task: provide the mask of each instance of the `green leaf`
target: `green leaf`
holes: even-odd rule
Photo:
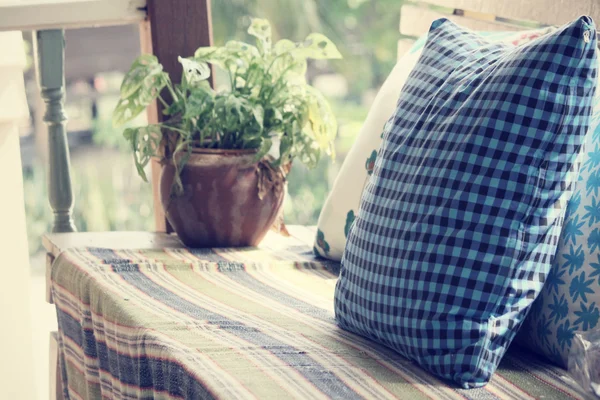
[[[259,51],[263,54],[269,54],[271,50],[272,43],[271,42],[271,27],[269,22],[265,19],[253,18],[251,23],[248,29],[248,33],[253,36],[257,38],[257,46]]]
[[[273,60],[270,70],[274,81],[282,84],[282,86],[305,84],[306,82],[305,76],[307,67],[306,59],[302,57],[297,56],[292,53],[282,53]]]
[[[247,69],[253,59],[261,58],[259,51],[255,46],[239,41],[228,41],[224,47],[205,47],[197,49],[193,58],[198,62],[205,62],[213,64],[220,68],[230,72],[239,69]]]
[[[257,63],[251,63],[248,68],[244,76],[246,81],[246,87],[250,89],[250,90],[255,87],[261,87],[265,82],[266,77],[265,76],[266,73],[264,68],[261,64]]]
[[[161,126],[157,124],[152,124],[138,129],[137,142],[137,150],[140,154],[140,160],[145,161],[144,166],[153,157],[157,155],[159,150],[162,139],[162,133]]]
[[[120,92],[122,98],[126,98],[132,95],[143,85],[145,80],[150,76],[161,74],[163,70],[162,65],[158,63],[158,59],[152,55],[140,55],[133,63],[123,80],[121,85]]]
[[[123,137],[132,144],[135,142],[135,137],[139,128],[128,128],[123,131]]]
[[[279,55],[290,51],[296,48],[297,44],[287,39],[282,39],[278,41],[277,41],[274,47],[273,51],[275,55]]]
[[[293,134],[286,132],[283,137],[281,137],[279,149],[279,157],[277,161],[276,159],[275,165],[280,166],[284,164],[288,161],[290,157],[290,153],[292,152],[293,144]]]
[[[259,104],[257,104],[250,107],[255,120],[261,129],[264,127],[264,111],[263,107]]]
[[[196,50],[194,54],[194,58],[201,59],[203,59],[208,58],[212,56],[216,53],[218,53],[221,48],[219,47],[201,47]]]
[[[144,80],[141,87],[133,94],[129,98],[138,104],[147,107],[152,101],[156,99],[164,87],[167,85],[168,75],[163,72],[158,73],[160,74],[155,74],[147,76]]]
[[[269,21],[265,19],[257,18],[252,18],[251,23],[248,29],[249,34],[256,37],[260,39],[269,39],[270,41],[271,35],[271,27]]]
[[[182,64],[184,76],[189,85],[193,86],[197,86],[201,82],[207,80],[210,76],[210,69],[208,65],[204,62],[199,62],[194,59],[178,57],[179,62]]]
[[[131,99],[121,99],[117,104],[113,112],[112,117],[113,125],[116,127],[121,126],[137,117],[139,115],[146,110],[147,105],[138,103]]]
[[[227,70],[225,63],[229,56],[227,50],[222,47],[204,47],[197,49],[194,55],[194,59],[198,62],[204,62],[212,64],[217,66],[225,70]]]
[[[266,138],[262,140],[262,142],[258,151],[255,157],[255,161],[258,161],[262,159],[270,150],[273,144],[272,139]]]
[[[228,51],[228,55],[237,55],[249,59],[260,57],[260,54],[257,48],[254,46],[244,42],[233,40],[226,42],[225,47]]]
[[[162,89],[166,86],[169,79],[168,74],[162,71],[158,72],[154,72],[150,74],[143,79],[142,85],[139,90],[135,93],[133,95],[137,94],[139,96],[141,92],[147,92],[150,96],[153,101],[156,98]]]
[[[341,54],[333,42],[324,35],[317,33],[310,33],[302,44],[296,49],[292,51],[293,53],[307,58],[320,59],[341,59],[342,55]]]
[[[184,119],[192,119],[204,114],[210,112],[213,105],[213,99],[214,93],[206,81],[204,81],[196,87],[191,90],[185,106],[185,112],[183,116]]]
[[[307,134],[300,134],[296,141],[295,148],[295,152],[301,162],[311,169],[317,166],[319,159],[320,161],[321,152],[318,143]]]
[[[183,184],[181,178],[181,174],[191,155],[191,147],[189,141],[180,140],[176,146],[173,155],[175,170],[174,182],[173,185],[172,190],[176,196],[182,195],[184,192]],[[183,150],[185,152],[182,154]]]
[[[245,112],[245,103],[244,99],[231,95],[227,97],[224,105],[225,109],[225,116],[227,124],[228,129],[227,130],[231,132],[237,131],[239,126],[245,123],[247,118],[245,118],[251,116]]]
[[[142,55],[135,60],[127,74],[125,76],[121,86],[120,95],[120,99],[113,113],[113,125],[119,126],[129,122],[143,112],[150,103],[159,95],[161,90],[168,84],[169,77],[163,70],[156,57],[151,55]]]
[[[144,181],[148,182],[144,169],[153,157],[157,155],[162,139],[162,133],[159,125],[149,125],[144,127],[128,128],[123,132],[123,136],[130,144],[134,154],[134,160],[137,171],[140,176]]]
[[[180,103],[173,103],[168,106],[168,107],[163,109],[163,111],[162,111],[164,115],[172,116],[177,114],[181,112],[181,107]]]
[[[329,153],[332,153],[333,149],[333,141],[337,132],[337,122],[329,104],[322,94],[317,90],[311,86],[307,86],[308,114],[308,118],[311,129],[320,148],[325,150]]]

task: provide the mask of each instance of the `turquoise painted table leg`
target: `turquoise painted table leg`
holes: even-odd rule
[[[43,118],[48,127],[49,155],[48,178],[49,201],[54,213],[53,232],[71,232],[76,231],[72,218],[72,210],[74,201],[71,183],[70,160],[66,129],[67,116],[64,109],[65,95],[64,55],[65,43],[63,30],[43,30],[35,32],[36,64],[38,76],[38,81],[41,87],[41,95],[46,105],[46,112]]]

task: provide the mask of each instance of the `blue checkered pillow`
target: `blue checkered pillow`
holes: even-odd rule
[[[433,23],[422,55],[400,94],[396,112],[387,125],[372,177],[363,193],[359,213],[350,231],[335,294],[335,314],[341,327],[376,340],[402,353],[437,375],[455,381],[465,388],[481,386],[488,382],[544,282],[557,247],[575,161],[588,128],[596,82],[596,33],[593,21],[585,16],[552,33],[519,47],[487,42],[484,38],[441,18]]]

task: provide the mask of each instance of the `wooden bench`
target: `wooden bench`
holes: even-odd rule
[[[175,81],[180,73],[177,56],[192,54],[197,47],[211,44],[210,0],[182,0],[175,2],[156,0],[88,0],[38,0],[0,5],[0,31],[35,29],[37,69],[42,96],[47,105],[45,119],[49,133],[49,200],[55,216],[52,234],[45,235],[43,240],[47,253],[47,278],[54,260],[60,252],[69,248],[90,246],[113,248],[147,248],[180,247],[181,243],[172,234],[137,232],[78,233],[72,219],[73,195],[71,184],[69,153],[66,132],[67,117],[64,111],[65,92],[64,83],[65,70],[64,59],[64,29],[79,27],[140,23],[142,51],[156,54]],[[432,19],[444,16],[470,27],[481,30],[504,30],[535,26],[537,24],[558,25],[585,13],[600,20],[600,3],[594,0],[535,0],[515,2],[488,0],[427,0],[405,4],[401,11],[400,32],[404,35],[398,44],[399,53],[408,48],[414,39],[427,29]],[[157,196],[159,166],[155,162],[152,167],[156,229],[166,233],[167,227]],[[154,123],[161,118],[154,104],[149,110],[149,120]],[[55,361],[57,348],[55,340],[51,342],[51,357]],[[56,383],[57,370],[51,371],[51,382]],[[56,397],[57,389],[55,385],[51,389],[51,398]],[[46,300],[52,302],[49,289]]]
[[[156,54],[163,61],[166,70],[174,77],[181,73],[177,60],[178,54],[192,54],[197,47],[211,45],[210,7],[209,0],[184,0],[174,3],[157,0],[84,0],[34,0],[25,2],[12,2],[0,5],[0,31],[25,30],[36,30],[34,37],[37,76],[42,98],[46,104],[46,113],[44,119],[48,128],[48,189],[49,201],[54,213],[53,234],[46,235],[42,240],[47,251],[47,272],[49,273],[53,260],[64,249],[92,244],[109,247],[135,246],[141,248],[182,246],[176,238],[165,233],[130,232],[126,233],[75,233],[77,229],[72,219],[74,200],[71,184],[70,159],[67,137],[67,116],[64,110],[65,94],[65,70],[70,67],[64,65],[65,45],[65,29],[133,24],[139,24],[141,44],[140,52]],[[50,340],[50,399],[62,397],[58,383],[56,334],[52,333]],[[155,184],[156,226],[159,231],[166,231],[166,221],[157,202],[157,186]],[[157,122],[159,118],[155,104],[149,108],[148,120]],[[152,168],[155,181],[158,176],[158,169],[156,163]],[[46,300],[51,303],[50,290],[46,290]],[[131,54],[131,62],[138,55]]]
[[[177,237],[171,234],[163,233],[135,232],[104,232],[100,233],[90,232],[68,232],[47,234],[43,236],[42,241],[46,252],[46,301],[52,304],[50,272],[55,259],[63,251],[71,248],[92,247],[101,247],[117,249],[129,248],[150,249],[161,249],[167,247],[175,248],[183,246]],[[58,356],[59,349],[57,332],[51,332],[50,337],[50,375],[49,379],[50,385],[50,398],[63,399]]]

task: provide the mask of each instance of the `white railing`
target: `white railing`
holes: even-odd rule
[[[147,16],[145,10],[146,0],[0,0],[0,31],[15,30],[28,30],[57,29],[88,27],[134,23],[143,19]]]
[[[66,131],[67,117],[64,108],[65,96],[64,29],[138,23],[146,18],[146,0],[0,0],[0,32],[9,31],[34,30],[33,40],[35,49],[36,69],[42,97],[47,106],[44,120],[48,127],[48,190],[50,203],[54,213],[53,232],[70,232],[75,230],[71,215],[73,204],[69,153]],[[19,321],[20,329],[6,328],[15,335],[21,334],[24,339],[18,344],[11,336],[1,335],[6,344],[17,349],[24,345],[18,362],[11,362],[13,354],[6,351],[6,368],[12,368],[11,374],[2,373],[3,377],[20,376],[34,379],[27,351],[30,346],[26,339],[30,329],[23,316],[29,314],[28,290],[27,269],[18,264],[10,266],[16,271],[25,271],[22,275],[9,274],[6,281],[12,290],[2,289],[8,293],[22,293],[23,299],[13,298],[9,300],[23,307],[5,302],[12,314],[5,313],[8,323]],[[64,398],[58,366],[58,345],[56,333],[52,333],[50,340],[50,399]],[[17,381],[3,382],[0,398],[8,393],[10,398],[32,399],[32,387],[22,388]],[[4,202],[6,212],[18,216],[18,205],[8,197]],[[14,132],[15,145],[7,149],[6,140],[3,141],[3,150],[13,152],[18,156],[18,135]],[[9,257],[14,253],[4,251],[8,264],[14,261]],[[26,262],[27,253],[25,244],[20,252]],[[20,238],[3,239],[5,244]],[[23,204],[22,196],[11,196],[17,199]],[[6,155],[2,165],[6,165]],[[13,249],[18,244],[12,243]]]
[[[64,29],[70,28],[135,23],[146,19],[146,0],[0,0],[0,31],[33,29],[37,32],[33,35],[36,63],[36,70],[42,98],[46,104],[44,119],[48,127],[48,186],[49,200],[54,213],[53,232],[71,232],[76,230],[72,219],[73,197],[71,184],[70,159],[66,131],[67,116],[64,109],[65,98]]]

